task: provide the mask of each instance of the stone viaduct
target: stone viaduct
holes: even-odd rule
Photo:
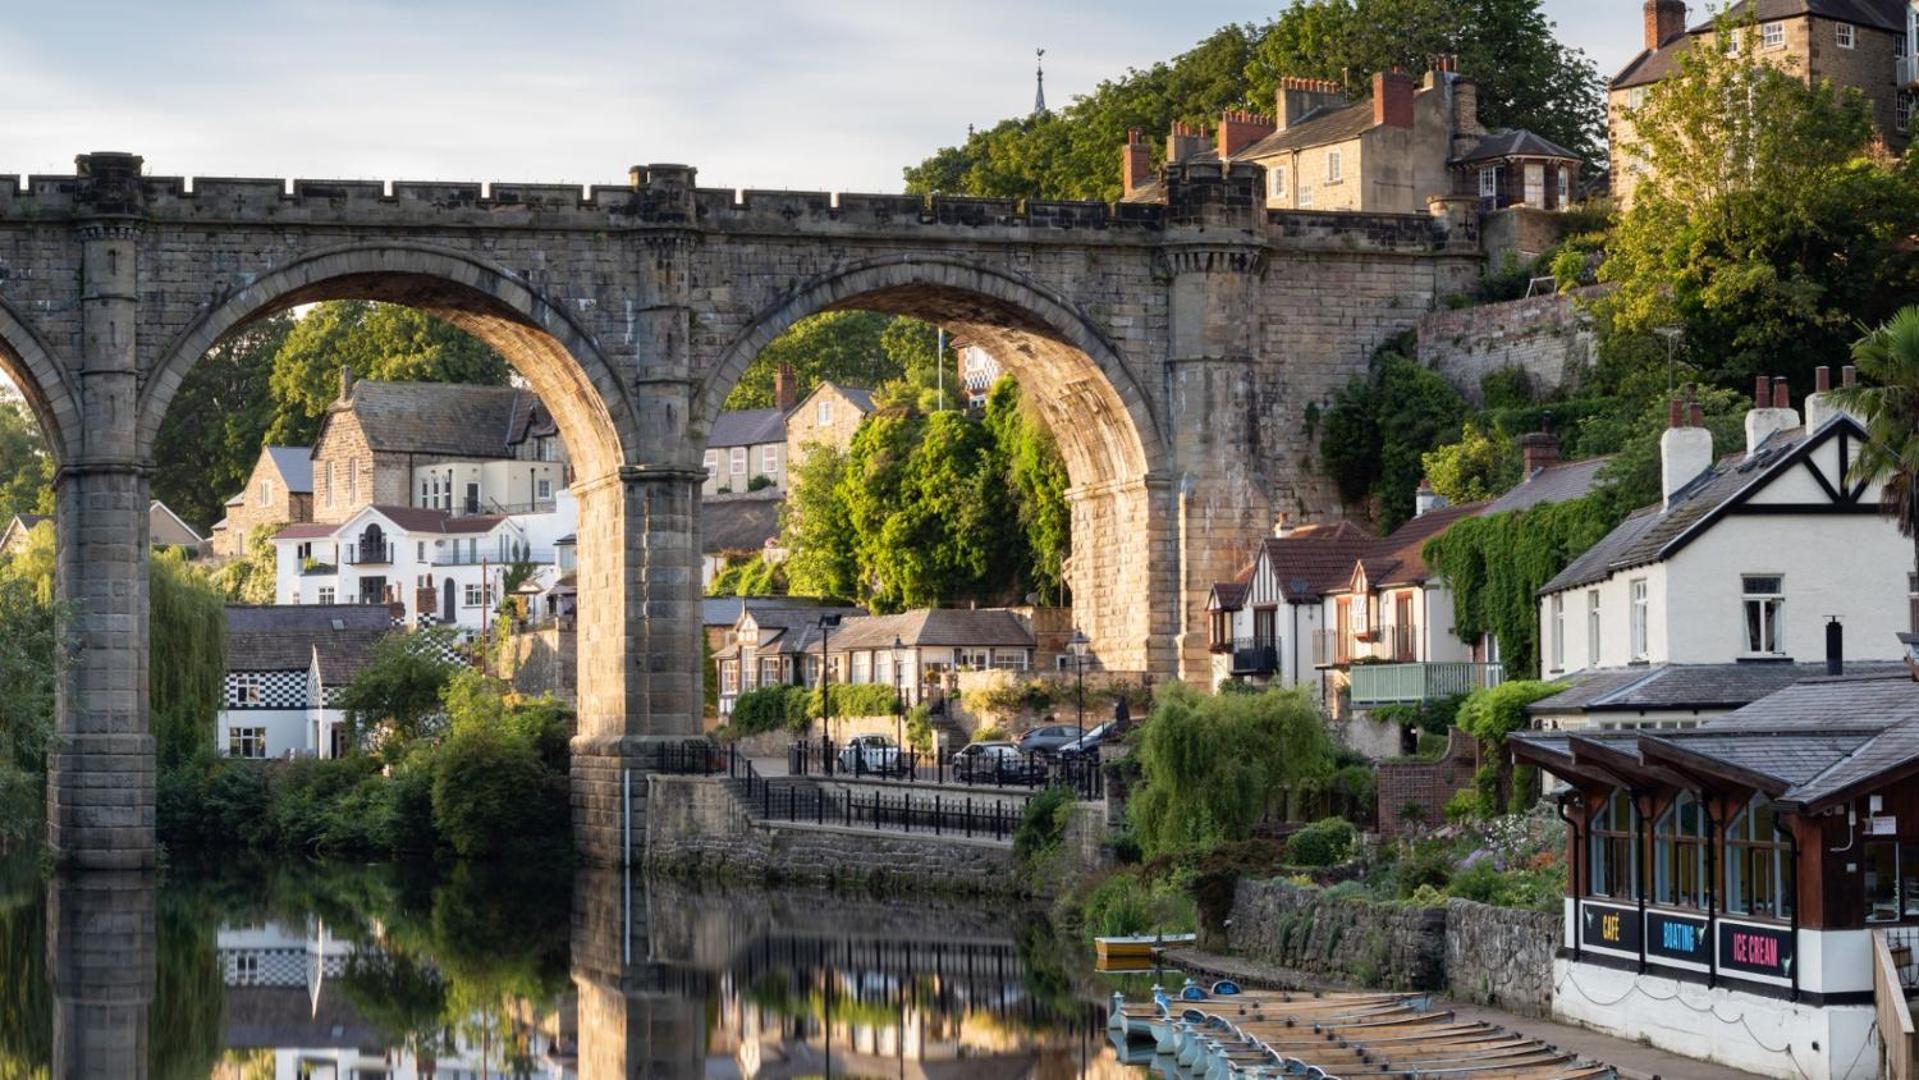
[[[58,459],[58,587],[72,644],[62,666],[49,798],[51,843],[84,867],[141,867],[153,861],[153,763],[147,720],[146,522],[152,446],[169,403],[196,360],[237,326],[294,305],[349,297],[414,305],[467,329],[503,353],[554,411],[577,469],[581,511],[580,732],[574,745],[575,832],[590,858],[619,858],[619,775],[648,739],[695,733],[701,716],[698,504],[704,438],[732,384],[761,348],[797,320],[823,310],[863,308],[935,320],[992,349],[1045,412],[1069,465],[1075,550],[1068,572],[1078,620],[1107,668],[1200,676],[1206,665],[1204,604],[1211,582],[1231,575],[1280,511],[1303,521],[1335,504],[1308,464],[1313,442],[1305,410],[1366,364],[1373,348],[1473,281],[1480,259],[1471,219],[1265,211],[1257,170],[1198,163],[1168,171],[1165,206],[699,188],[685,165],[634,167],[627,185],[594,186],[148,177],[137,155],[99,152],[78,157],[76,174],[0,183],[0,364],[23,389]]]

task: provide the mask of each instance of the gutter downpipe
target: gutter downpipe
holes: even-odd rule
[[[1708,989],[1716,988],[1717,974],[1717,958],[1716,915],[1719,903],[1717,873],[1719,859],[1717,848],[1724,843],[1719,831],[1719,823],[1703,790],[1695,792],[1708,825],[1705,851],[1707,864],[1706,873],[1708,940],[1709,947],[1708,962]]]
[[[1790,925],[1794,956],[1790,973],[1791,985],[1790,1001],[1797,1002],[1800,997],[1800,966],[1798,962],[1798,935],[1800,928],[1800,904],[1796,894],[1800,879],[1800,848],[1796,833],[1784,826],[1784,814],[1775,812],[1773,824],[1775,833],[1785,836],[1788,841],[1793,870],[1793,885],[1792,910]]]
[[[1638,817],[1635,833],[1640,842],[1640,852],[1635,861],[1636,886],[1635,890],[1638,913],[1638,955],[1637,974],[1642,975],[1646,973],[1646,915],[1648,879],[1651,875],[1649,863],[1653,845],[1646,842],[1650,816],[1639,806],[1643,792],[1633,791],[1630,794],[1634,810]]]
[[[1582,949],[1579,930],[1579,899],[1583,894],[1579,881],[1580,875],[1580,863],[1584,861],[1585,849],[1580,837],[1579,824],[1567,814],[1568,796],[1563,796],[1556,800],[1556,813],[1562,823],[1566,824],[1572,836],[1574,857],[1569,863],[1568,872],[1570,891],[1575,904],[1572,931],[1573,943],[1572,948],[1573,958],[1576,962],[1582,960]]]

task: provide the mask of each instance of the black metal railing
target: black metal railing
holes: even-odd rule
[[[967,762],[930,752],[856,749],[827,738],[797,740],[788,748],[788,772],[795,777],[852,779],[935,784],[952,784],[1031,790],[1056,785],[1069,786],[1080,799],[1094,800],[1104,798],[1104,775],[1098,750],[1071,755],[1022,752]]]
[[[1279,664],[1279,648],[1276,640],[1265,640],[1257,638],[1237,638],[1232,641],[1232,673],[1238,675],[1267,675],[1277,672]]]
[[[945,794],[919,795],[907,790],[831,791],[812,783],[773,784],[759,774],[749,758],[729,751],[726,768],[730,779],[739,783],[739,796],[761,821],[857,827],[972,838],[1009,839],[1024,815],[1024,800],[1018,803]]]
[[[350,565],[381,565],[392,564],[395,549],[391,543],[364,543],[342,545],[345,561]]]
[[[648,772],[678,775],[714,775],[729,771],[730,759],[734,754],[731,748],[723,748],[707,739],[691,739],[678,742],[646,744],[641,752],[642,768]]]

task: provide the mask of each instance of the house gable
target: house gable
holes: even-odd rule
[[[1753,478],[1666,544],[1658,552],[1657,561],[1668,560],[1722,520],[1729,516],[1879,514],[1876,486],[1848,482],[1847,472],[1867,434],[1851,417],[1841,414],[1790,448],[1770,455],[1762,445],[1759,457],[1729,467],[1736,471],[1752,470]]]

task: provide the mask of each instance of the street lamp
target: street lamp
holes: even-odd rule
[[[1079,735],[1084,737],[1084,691],[1083,668],[1086,653],[1090,645],[1090,641],[1079,628],[1075,628],[1072,638],[1068,642],[1068,647],[1074,656],[1077,680],[1077,706]]]
[[[895,709],[896,723],[896,753],[904,753],[903,730],[904,701],[902,688],[903,682],[903,668],[906,661],[906,647],[897,633],[892,646],[893,671],[896,695]]]
[[[820,683],[822,698],[822,767],[826,766],[824,758],[829,752],[831,708],[830,691],[830,630],[840,624],[841,618],[838,614],[822,614],[817,623],[822,635]]]

